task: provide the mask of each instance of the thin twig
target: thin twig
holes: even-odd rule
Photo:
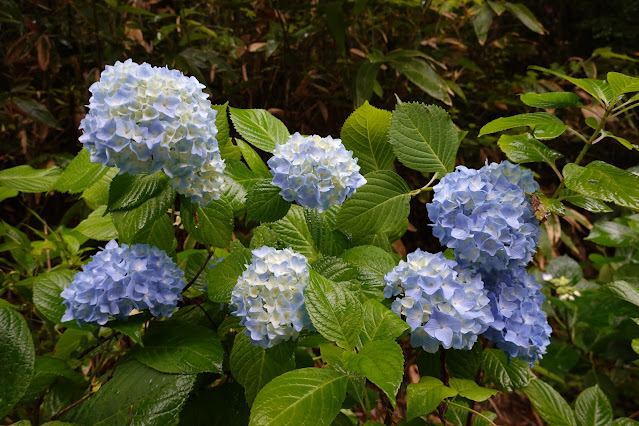
[[[193,285],[203,271],[210,260],[213,256],[214,255],[214,251],[210,251],[206,259],[197,272],[184,288],[183,291],[184,292]]]

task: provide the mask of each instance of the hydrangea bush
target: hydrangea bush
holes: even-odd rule
[[[611,72],[607,81],[572,79],[606,112],[586,136],[571,128],[571,134],[585,143],[580,154],[560,169],[556,163],[564,155],[543,144],[565,132],[565,123],[546,111],[488,122],[474,138],[505,131],[497,143],[509,161],[455,167],[461,132],[442,107],[398,101],[392,113],[364,103],[345,122],[339,139],[294,133],[268,112],[211,105],[199,81],[174,70],[126,61],[107,67],[90,91],[92,95],[80,138],[85,147],[67,167],[36,170],[26,165],[0,172],[0,197],[14,197],[20,192],[66,193],[78,203],[65,217],[64,226],[21,229],[0,223],[2,249],[12,257],[2,264],[11,269],[0,307],[0,359],[5,367],[0,394],[0,416],[6,424],[23,419],[24,407],[35,407],[37,422],[60,420],[72,424],[193,424],[228,423],[257,425],[404,424],[496,424],[486,399],[500,392],[522,391],[548,424],[612,424],[612,406],[598,385],[584,390],[571,406],[552,387],[553,383],[572,392],[578,371],[595,371],[604,356],[599,348],[626,348],[614,356],[615,378],[637,382],[630,342],[616,327],[636,332],[636,291],[631,274],[636,264],[636,215],[592,224],[587,213],[611,212],[608,201],[628,210],[639,210],[639,175],[596,160],[581,166],[591,145],[604,139],[633,147],[626,139],[608,137],[607,121],[632,108],[637,79]],[[562,223],[590,229],[589,243],[613,248],[589,259],[601,272],[599,282],[585,280],[581,265],[568,256],[557,256],[557,244],[571,242],[562,231]],[[520,96],[528,105],[557,108],[581,106],[579,95],[560,92]],[[514,163],[545,163],[559,177],[553,193],[541,190],[530,170]],[[407,254],[401,239],[408,229],[418,234],[416,250]],[[25,230],[42,239],[31,242]]]

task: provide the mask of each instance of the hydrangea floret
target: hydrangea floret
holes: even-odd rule
[[[222,193],[224,165],[216,139],[217,129],[215,125],[216,110],[211,108],[211,104],[203,90],[204,86],[194,77],[187,77],[177,70],[172,70],[167,67],[153,67],[146,63],[140,65],[130,60],[106,67],[99,80],[90,86],[89,111],[79,126],[83,131],[80,140],[90,153],[92,162],[119,168],[121,173],[140,174],[163,170],[170,178],[170,182],[179,193],[191,198],[193,202],[203,206],[220,197]]]
[[[540,291],[541,287],[536,281],[532,274],[528,274],[524,268],[516,268],[510,271],[502,271],[490,274],[484,274],[484,280],[490,301],[491,310],[495,320],[483,335],[512,357],[516,357],[526,362],[532,367],[537,359],[541,358],[550,342],[549,338],[552,330],[548,323],[546,315],[542,308],[545,297]]]
[[[282,197],[287,201],[296,202],[302,206],[316,209],[320,212],[327,210],[333,206],[341,204],[359,188],[366,183],[366,179],[359,173],[360,168],[351,151],[346,150],[340,139],[333,139],[330,135],[324,138],[314,135],[305,137],[295,132],[285,144],[277,144],[272,157],[267,161],[273,178],[272,184],[280,188]]]
[[[83,267],[83,271],[76,274],[70,286],[64,289],[61,294],[66,311],[62,318],[63,322],[74,320],[81,326],[85,324],[103,325],[111,319],[126,320],[133,309],[140,310],[149,309],[154,316],[170,317],[176,308],[178,300],[182,300],[181,293],[185,285],[184,273],[164,251],[146,244],[126,245],[118,245],[115,240],[111,240],[104,249],[94,255],[91,261]]]
[[[290,339],[296,339],[303,328],[311,324],[305,306],[304,291],[308,282],[310,272],[306,257],[288,248],[280,250],[266,246],[252,251],[251,262],[239,278],[231,294],[231,313],[240,318],[240,324],[246,327],[245,333],[249,336],[252,344],[268,348]]]
[[[539,222],[535,217],[526,192],[533,192],[539,188],[531,172],[506,161],[487,165],[478,170],[469,169],[464,166],[458,166],[455,172],[447,174],[434,188],[433,201],[427,205],[428,214],[433,224],[433,234],[445,245],[454,249],[456,261],[464,268],[481,265],[483,271],[506,270],[524,266],[531,261],[536,249],[540,232]]]
[[[385,276],[386,286],[383,292],[386,298],[398,297],[393,302],[391,308],[394,313],[404,318],[411,329],[411,343],[413,347],[422,347],[426,352],[435,353],[440,345],[447,349],[471,349],[480,334],[487,330],[488,326],[493,320],[486,291],[480,275],[472,275],[470,271],[459,268],[457,262],[445,258],[442,253],[432,254],[419,249],[407,255],[407,261],[402,261]]]

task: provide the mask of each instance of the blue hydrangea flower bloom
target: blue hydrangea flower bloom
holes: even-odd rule
[[[486,165],[479,170],[469,169],[463,166],[458,166],[455,172],[447,174],[434,188],[433,201],[427,205],[428,214],[433,224],[433,234],[445,245],[454,249],[456,259],[463,268],[481,266],[483,271],[504,270],[525,266],[532,258],[535,252],[540,231],[539,222],[536,218],[525,191],[531,192],[539,188],[531,172],[505,161],[499,164]]]
[[[175,309],[178,301],[183,299],[181,293],[185,285],[183,272],[165,252],[147,244],[125,245],[119,246],[115,240],[111,240],[104,249],[96,254],[89,263],[83,266],[83,271],[76,274],[72,283],[62,291],[63,303],[67,309],[61,321],[76,320],[81,327],[84,323],[103,325],[110,319],[127,319],[133,309],[142,310],[149,308],[154,316],[170,317]]]
[[[419,249],[407,256],[407,261],[402,261],[391,271],[385,275],[386,286],[383,292],[386,298],[400,296],[393,301],[391,308],[394,313],[404,318],[411,329],[411,343],[413,347],[421,347],[428,352],[435,353],[441,344],[444,348],[471,349],[480,334],[487,330],[489,325],[493,320],[486,291],[480,275],[471,275],[470,271],[459,268],[457,262],[445,258],[442,253],[432,254]]]
[[[190,197],[193,202],[203,205],[220,198],[222,192],[224,163],[221,158],[216,138],[217,130],[215,123],[216,112],[202,89],[206,86],[199,83],[195,77],[186,77],[179,71],[129,61],[106,67],[99,81],[90,86],[91,95],[88,113],[79,125],[83,132],[80,140],[90,153],[92,162],[118,167],[121,173],[153,173],[162,169],[170,178],[171,183],[180,194]]]
[[[352,157],[352,151],[347,151],[340,139],[334,139],[330,136],[323,138],[316,135],[304,137],[298,133],[294,133],[286,144],[277,144],[272,157],[267,161],[273,176],[272,184],[281,188],[281,196],[288,201],[294,201],[302,206],[317,209],[320,213],[335,205],[341,204],[359,188],[366,183],[366,179],[359,173],[360,168],[357,163],[357,159]]]
[[[495,319],[488,330],[483,335],[512,357],[516,357],[526,362],[532,367],[536,360],[541,358],[550,342],[549,338],[552,331],[542,307],[545,297],[540,291],[541,287],[535,280],[533,274],[528,274],[524,268],[516,268],[510,271],[502,271],[490,274],[483,274],[484,280],[490,301],[491,310]]]
[[[304,303],[305,299],[303,294],[309,279],[309,269],[306,257],[289,249],[278,250],[267,245],[253,251],[251,262],[239,278],[232,292],[230,305],[233,315],[241,318],[240,324],[246,327],[245,333],[249,336],[252,344],[268,348],[290,339],[296,339],[302,329],[311,324]]]

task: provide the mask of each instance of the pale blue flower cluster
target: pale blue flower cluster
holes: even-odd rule
[[[96,254],[89,263],[83,266],[83,271],[75,274],[73,282],[61,292],[66,311],[62,318],[63,322],[74,320],[81,326],[85,323],[103,326],[109,319],[127,319],[133,309],[140,310],[149,309],[154,316],[170,317],[175,309],[178,301],[182,299],[181,293],[185,285],[183,272],[165,252],[147,244],[125,245],[119,246],[115,240],[111,240],[104,249]]]
[[[516,357],[525,361],[532,367],[537,359],[541,358],[550,342],[549,337],[552,331],[542,307],[545,296],[540,292],[541,286],[535,280],[533,274],[528,274],[524,268],[516,268],[510,271],[502,271],[490,274],[484,274],[484,280],[490,301],[491,310],[495,320],[483,335],[512,357]]]
[[[392,311],[400,317],[404,317],[411,330],[411,343],[413,347],[422,347],[426,352],[435,353],[440,345],[447,349],[471,349],[479,334],[487,330],[493,319],[489,304],[489,300],[480,275],[472,275],[468,270],[460,269],[455,261],[446,259],[441,253],[432,254],[419,249],[407,255],[407,261],[403,261],[385,276],[386,286],[383,292],[386,298],[398,296],[392,303]]]
[[[360,168],[352,155],[352,151],[347,151],[340,139],[334,139],[330,136],[323,138],[316,135],[305,137],[296,132],[285,144],[277,144],[272,157],[267,161],[273,176],[272,184],[281,188],[281,196],[288,201],[294,201],[302,206],[316,209],[320,212],[327,210],[332,206],[341,204],[359,188],[366,183],[366,179],[359,173]]]
[[[241,318],[240,324],[246,327],[245,333],[249,336],[252,344],[268,348],[290,339],[296,339],[302,329],[311,323],[304,303],[305,299],[303,294],[309,279],[309,267],[306,258],[290,249],[279,250],[266,246],[252,251],[251,262],[239,278],[231,294],[231,310],[233,315]]]
[[[458,166],[455,172],[447,174],[434,188],[433,200],[427,207],[429,217],[433,223],[433,234],[445,245],[454,249],[456,259],[463,268],[481,265],[482,270],[487,272],[505,270],[524,266],[531,261],[536,249],[540,232],[539,225],[525,191],[532,192],[540,188],[534,180],[532,172],[505,161],[499,164],[486,165],[479,170],[469,169],[463,166]]]
[[[89,105],[89,112],[79,125],[83,132],[80,140],[90,153],[92,162],[118,167],[121,173],[153,173],[162,169],[170,178],[170,182],[179,193],[191,198],[193,202],[203,206],[221,197],[224,178],[224,163],[221,157],[216,138],[217,130],[215,123],[216,112],[202,89],[206,86],[199,83],[195,77],[186,77],[180,71],[134,63],[130,59],[105,68],[99,81],[93,84],[89,89],[92,94]]]

